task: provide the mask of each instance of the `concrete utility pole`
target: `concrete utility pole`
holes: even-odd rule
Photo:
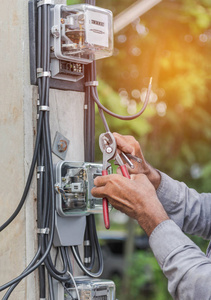
[[[36,121],[37,87],[31,86],[30,81],[29,49],[28,30],[28,1],[24,0],[14,1],[16,0],[2,0],[0,14],[1,25],[0,40],[0,63],[1,67],[0,78],[0,138],[1,142],[0,159],[0,181],[1,185],[0,194],[0,224],[4,223],[14,211],[18,204],[21,198],[28,174],[33,152],[33,144],[35,139],[36,129]],[[3,231],[0,234],[0,286],[17,276],[23,271],[35,254],[37,245],[36,220],[36,173],[27,198],[26,203],[16,219]],[[50,113],[52,142],[57,130],[70,140],[70,144],[66,159],[80,161],[84,160],[83,114],[84,104],[84,93],[67,91],[50,90],[50,105],[51,109]],[[38,279],[37,272],[34,272],[19,284],[12,294],[10,299],[21,300],[26,299],[34,300],[39,298],[38,293]],[[0,292],[1,300],[6,291]],[[66,3],[66,1],[58,1],[55,3]],[[54,155],[54,163],[58,160]]]

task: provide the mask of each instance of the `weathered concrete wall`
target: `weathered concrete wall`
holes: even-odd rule
[[[0,21],[0,64],[1,68],[0,77],[0,139],[1,143],[0,154],[0,224],[6,221],[16,208],[21,198],[27,177],[33,152],[34,133],[36,128],[36,114],[37,88],[30,85],[29,71],[28,36],[28,1],[24,0],[14,1],[1,0]],[[30,261],[36,251],[36,179],[34,178],[26,204],[17,217],[4,231],[0,233],[0,286],[21,273]],[[59,131],[70,140],[70,146],[67,158],[73,160],[83,160],[83,113],[84,95],[80,93],[66,92],[51,90],[50,94],[51,112],[52,140],[54,137],[55,131]],[[19,284],[12,294],[11,299],[19,300],[28,299],[38,299],[37,286],[37,273],[35,272]],[[4,296],[5,291],[0,293],[0,300]],[[54,156],[55,161],[58,159]]]

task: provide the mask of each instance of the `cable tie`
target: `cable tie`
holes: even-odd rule
[[[54,1],[52,0],[40,0],[42,1],[38,1],[37,6],[38,7],[42,6],[43,5],[54,5]]]
[[[37,231],[38,234],[49,234],[50,230],[49,228],[38,228]]]
[[[90,240],[84,240],[84,246],[90,246]]]
[[[39,114],[37,114],[37,121],[39,118]]]
[[[85,86],[89,87],[87,86],[98,86],[98,81],[88,81],[90,82],[86,82],[85,85]]]
[[[44,106],[39,106],[39,110],[42,111],[50,111],[50,107],[48,106],[46,106],[42,105]]]
[[[86,110],[88,109],[88,105],[86,103],[84,106],[85,111]]]
[[[84,263],[90,263],[91,261],[91,257],[88,257],[84,258]]]
[[[45,167],[43,166],[38,166],[37,169],[38,174],[40,172],[45,172]]]
[[[51,72],[49,71],[43,71],[43,69],[42,68],[38,68],[37,71],[37,78],[44,77],[51,77]]]
[[[38,98],[37,102],[37,106],[41,105],[40,104],[40,100]]]
[[[38,172],[37,177],[37,179],[40,179],[40,174]]]

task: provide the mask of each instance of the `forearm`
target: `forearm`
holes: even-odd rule
[[[183,231],[187,233],[196,235],[201,236],[206,239],[210,239],[211,235],[211,194],[207,193],[199,194],[194,190],[187,187],[184,183],[174,180],[165,174],[161,172],[161,181],[160,185],[157,190],[157,195],[168,215]]]
[[[159,264],[168,280],[168,289],[174,299],[182,300],[185,299],[210,299],[211,295],[211,287],[210,283],[211,269],[211,261],[205,255],[188,237],[184,235],[180,228],[171,220],[167,220],[158,225],[152,233],[149,239],[150,245]]]

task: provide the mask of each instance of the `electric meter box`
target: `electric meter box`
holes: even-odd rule
[[[103,212],[102,199],[93,197],[90,190],[94,187],[94,179],[98,176],[102,176],[102,164],[91,163],[83,162],[72,162],[62,161],[57,164],[55,168],[55,175],[56,205],[57,213],[62,217],[77,216],[101,213]],[[111,205],[109,205],[109,209],[111,210]]]
[[[51,31],[52,35],[51,40],[51,57],[62,60],[87,64],[93,61],[93,59],[98,59],[111,56],[113,51],[113,20],[112,11],[87,4],[72,5],[68,6],[66,5],[58,4],[51,8]]]
[[[82,276],[84,277],[75,277],[75,281],[78,289],[79,297],[80,295],[80,300],[116,300],[115,291],[115,285],[113,281],[104,279],[94,279],[87,276]],[[68,283],[64,284],[66,285],[65,291],[62,285],[54,280],[54,287],[55,295],[56,295],[55,299],[62,299],[67,300],[78,299],[75,287],[72,284],[68,286]]]
[[[92,299],[99,300],[115,300],[115,287],[114,282],[113,282],[109,280],[98,279],[94,279],[87,277],[83,277],[79,278],[75,278],[75,279],[80,297],[81,300],[94,300]],[[76,294],[74,286],[73,288],[66,289],[72,296],[73,294],[73,299],[67,292],[65,295],[64,300],[68,300],[77,299],[77,295]]]

